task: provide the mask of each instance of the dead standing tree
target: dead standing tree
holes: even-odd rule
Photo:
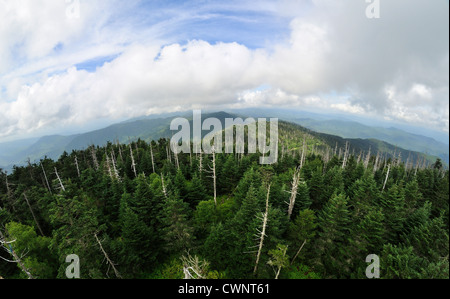
[[[134,173],[135,177],[137,177],[136,164],[134,159],[133,152],[131,144],[129,146],[130,150],[130,154],[132,162],[131,167]]]
[[[259,243],[259,247],[256,260],[253,274],[256,275],[261,254],[264,242],[264,240],[266,236],[266,231],[268,219],[269,209],[269,202],[270,190],[271,186],[269,185],[267,193],[266,202],[266,209],[264,214],[263,212],[261,219],[263,224],[262,225],[262,229],[260,232],[258,229],[258,237],[260,241]]]
[[[344,157],[343,158],[342,169],[346,169],[344,168],[346,167],[349,154],[349,143],[347,140],[345,147]]]
[[[14,213],[17,215],[16,211],[15,206],[16,203],[14,198],[14,194],[10,186],[13,184],[10,184],[8,180],[8,175],[6,171],[5,174],[5,181],[7,192],[6,194],[9,204],[11,207]]]
[[[78,160],[76,155],[75,154],[74,163],[75,165],[77,170],[77,174],[79,178],[81,177],[79,165]]]
[[[288,219],[290,219],[294,208],[297,195],[298,191],[298,187],[300,183],[300,177],[302,165],[300,165],[295,171],[293,177],[292,185],[291,190],[289,193],[291,194],[290,197],[288,211]]]
[[[208,172],[212,174],[209,177],[213,179],[213,183],[214,197],[215,206],[217,206],[217,180],[216,161],[216,157],[215,150],[214,145],[211,150],[212,156],[212,166],[213,167],[209,166],[210,170]]]
[[[152,143],[150,140],[150,146],[151,160],[153,173],[157,173],[155,171],[155,165],[154,156]]]
[[[386,176],[382,190],[383,191],[385,190],[386,186],[389,176],[390,172],[391,164],[390,165],[389,163],[387,172]]]
[[[16,252],[13,247],[13,243],[17,241],[16,240],[8,241],[3,233],[1,229],[0,230],[0,245],[7,253],[11,255],[13,259],[9,260],[0,256],[0,259],[10,263],[17,263],[22,271],[24,273],[27,275],[28,279],[34,279],[33,275],[30,272],[24,264],[22,260],[25,255],[19,256]]]
[[[60,187],[60,188],[62,191],[66,191],[61,179],[59,175],[56,166],[55,168],[54,166],[55,174],[57,177]]]
[[[110,259],[108,255],[104,249],[102,245],[102,244],[98,238],[97,234],[95,232],[94,236],[105,258],[110,267],[112,267],[115,274],[117,278],[122,279],[122,277],[118,271],[115,266],[116,266]],[[108,271],[109,273],[109,269],[108,267]]]
[[[42,160],[41,162],[41,167],[44,175],[44,179],[45,178],[48,190],[50,193],[51,195],[52,193],[51,189],[46,173],[44,167],[42,163]]]
[[[98,171],[99,169],[99,165],[96,154],[95,147],[93,144],[90,148],[90,150],[92,158],[94,165],[95,170]]]
[[[28,198],[25,192],[24,191],[23,195],[25,199],[31,213],[35,223],[38,229],[42,236],[44,236],[44,234],[39,224],[39,222],[38,222],[33,210]]]

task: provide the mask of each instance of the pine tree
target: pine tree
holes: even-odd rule
[[[310,245],[312,241],[316,234],[316,228],[317,226],[315,213],[311,210],[306,209],[301,211],[292,223],[290,223],[289,228],[287,234],[287,238],[290,242],[290,248],[293,254],[290,256],[294,256],[291,262],[292,264],[296,258],[302,259],[300,258],[305,255],[305,254],[311,246]],[[302,255],[299,254],[302,253]]]
[[[163,214],[162,223],[164,227],[162,230],[162,235],[165,242],[165,248],[168,253],[178,253],[189,250],[194,240],[194,232],[188,216],[188,205],[179,198],[177,194],[169,196],[169,197],[164,204],[163,209]]]
[[[192,208],[197,206],[199,202],[201,202],[208,199],[206,191],[206,189],[203,184],[201,179],[196,175],[198,174],[194,174],[192,180],[188,186],[187,188],[188,190],[186,197],[186,201]]]
[[[316,253],[318,260],[316,261],[317,265],[321,268],[326,277],[336,277],[343,278],[348,276],[350,272],[349,266],[346,260],[346,255],[345,248],[348,243],[348,238],[350,226],[350,214],[348,208],[348,198],[343,194],[338,195],[333,195],[322,211],[318,216],[319,224],[318,238],[315,243]]]
[[[390,187],[388,191],[383,193],[381,200],[381,205],[385,218],[387,228],[386,231],[386,239],[390,242],[394,244],[398,242],[399,235],[403,228],[404,222],[406,218],[405,203],[404,191],[402,187],[396,184],[395,184]]]

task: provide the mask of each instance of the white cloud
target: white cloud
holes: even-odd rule
[[[381,20],[368,20],[365,16],[366,1],[299,1],[281,0],[273,4],[266,0],[260,10],[266,13],[292,18],[289,39],[277,42],[264,49],[253,49],[235,42],[210,43],[202,40],[192,40],[186,43],[175,42],[164,34],[164,30],[181,31],[190,18],[213,9],[207,5],[196,11],[168,13],[172,18],[156,21],[150,26],[141,25],[138,19],[120,14],[127,5],[115,0],[106,4],[102,1],[82,2],[80,19],[66,19],[66,1],[42,0],[0,0],[0,23],[0,138],[34,132],[45,128],[78,125],[103,118],[117,119],[150,113],[220,106],[246,107],[255,106],[313,107],[363,115],[377,114],[393,120],[420,123],[424,126],[448,130],[448,28],[441,25],[448,23],[448,4],[438,1],[432,3],[421,0],[393,0],[383,2]],[[99,67],[94,73],[77,69],[73,66],[90,59],[118,54],[115,59]],[[239,4],[234,2],[227,7],[229,11],[238,11]],[[250,9],[251,5],[246,2],[241,6]],[[259,91],[259,86],[271,86]],[[112,21],[117,14],[122,17]],[[130,5],[137,5],[138,1],[133,1]]]

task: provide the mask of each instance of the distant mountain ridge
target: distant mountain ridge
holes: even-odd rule
[[[371,127],[355,122],[336,120],[332,120],[318,121],[310,119],[296,119],[295,122],[314,131],[339,136],[344,138],[359,139],[375,139],[380,140],[407,150],[416,151],[441,158],[445,163],[449,164],[449,151],[448,146],[432,138],[416,134],[409,133],[396,128],[391,128]]]
[[[186,117],[192,124],[192,114],[181,112],[177,114],[173,113],[164,115],[160,118],[154,116],[138,118],[109,126],[105,128],[81,134],[66,136],[57,135],[47,136],[37,139],[32,139],[0,144],[0,168],[11,170],[13,165],[24,165],[29,157],[31,162],[38,161],[45,157],[56,159],[65,151],[69,153],[73,150],[82,150],[91,145],[102,146],[110,142],[127,143],[134,140],[141,139],[147,141],[163,138],[170,138],[174,132],[170,131],[170,124],[175,117]],[[314,136],[322,140],[332,148],[337,144],[343,148],[347,141],[351,143],[354,150],[367,152],[370,148],[375,155],[377,151],[391,153],[402,151],[402,158],[406,160],[409,155],[419,156],[419,151],[414,151],[397,146],[402,138],[396,138],[397,145],[373,138],[344,138],[338,135],[350,134],[344,128],[342,134],[328,134],[324,128],[320,129],[320,124],[323,123],[322,127],[328,127],[336,122],[322,120],[318,121],[303,119],[298,119],[294,121],[287,119],[292,123],[296,123],[299,130],[307,130]],[[221,111],[202,114],[202,120],[211,117],[217,118],[221,120],[223,127],[225,118],[250,117],[258,117],[253,115],[247,117],[242,113],[230,113]],[[350,127],[367,129],[369,134],[371,128],[354,122]],[[429,137],[428,144],[433,145],[438,142]],[[421,155],[431,161],[433,155]],[[417,136],[417,140],[425,140],[423,136]],[[448,151],[447,160],[443,159],[448,164]],[[371,131],[376,133],[376,128]],[[340,127],[345,128],[341,123]]]

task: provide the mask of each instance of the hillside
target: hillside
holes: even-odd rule
[[[366,256],[375,252],[383,268],[381,278],[391,279],[406,278],[435,278],[448,279],[448,220],[449,172],[438,163],[413,169],[400,162],[393,163],[385,157],[378,159],[359,159],[356,148],[376,144],[316,133],[295,124],[281,122],[279,135],[282,149],[278,163],[271,165],[259,165],[260,154],[177,154],[170,152],[169,139],[161,139],[149,143],[142,140],[128,144],[110,143],[106,146],[76,151],[61,156],[55,161],[48,159],[16,169],[7,175],[0,170],[0,209],[0,242],[10,245],[0,252],[0,275],[7,278],[68,279],[66,257],[75,255],[82,261],[79,274],[81,279],[182,279],[193,266],[196,271],[189,272],[194,278],[225,279],[366,279]],[[334,142],[350,144],[350,150],[345,152],[328,146]]]
[[[447,145],[437,141],[432,138],[420,135],[409,133],[396,128],[390,128],[372,127],[361,124],[357,122],[353,122],[340,120],[321,120],[321,121],[310,119],[299,118],[294,120],[294,122],[318,132],[339,136],[344,138],[359,139],[377,139],[401,148],[424,153],[433,156],[440,157],[445,163],[449,164],[449,150]]]
[[[120,123],[98,130],[82,134],[67,136],[61,136],[57,135],[44,137],[34,142],[28,141],[22,141],[5,144],[0,144],[0,167],[10,171],[13,165],[23,165],[29,158],[31,162],[40,160],[45,157],[53,159],[57,159],[64,151],[69,153],[73,150],[87,149],[90,145],[103,146],[110,142],[119,142],[123,144],[139,139],[148,141],[163,138],[170,138],[173,133],[170,129],[170,123],[176,116],[174,115],[166,118],[157,118],[153,117],[137,119]],[[406,161],[410,156],[410,162],[414,163],[419,159],[425,160],[429,163],[434,163],[436,157],[432,155],[422,154],[415,151],[407,150],[388,143],[374,139],[350,138],[344,138],[330,134],[319,133],[311,129],[299,125],[291,127],[294,130],[298,130],[301,134],[305,133],[318,139],[317,145],[328,146],[328,148],[335,149],[336,145],[340,148],[345,148],[346,142],[350,142],[351,150],[357,153],[366,153],[371,149],[372,153],[377,153],[384,154],[388,157],[392,157],[401,153],[401,160]],[[245,118],[246,116],[239,114],[232,114],[224,112],[214,112],[202,115],[203,120],[211,117],[219,119],[225,128],[225,118],[235,118],[240,117]],[[188,118],[192,127],[192,114],[180,113],[180,116]],[[280,140],[280,150],[282,150],[282,145],[285,140]],[[288,128],[287,122],[285,122],[284,129]],[[302,145],[296,144],[297,148]],[[279,123],[284,123],[281,119]],[[201,133],[205,135],[207,131]]]

